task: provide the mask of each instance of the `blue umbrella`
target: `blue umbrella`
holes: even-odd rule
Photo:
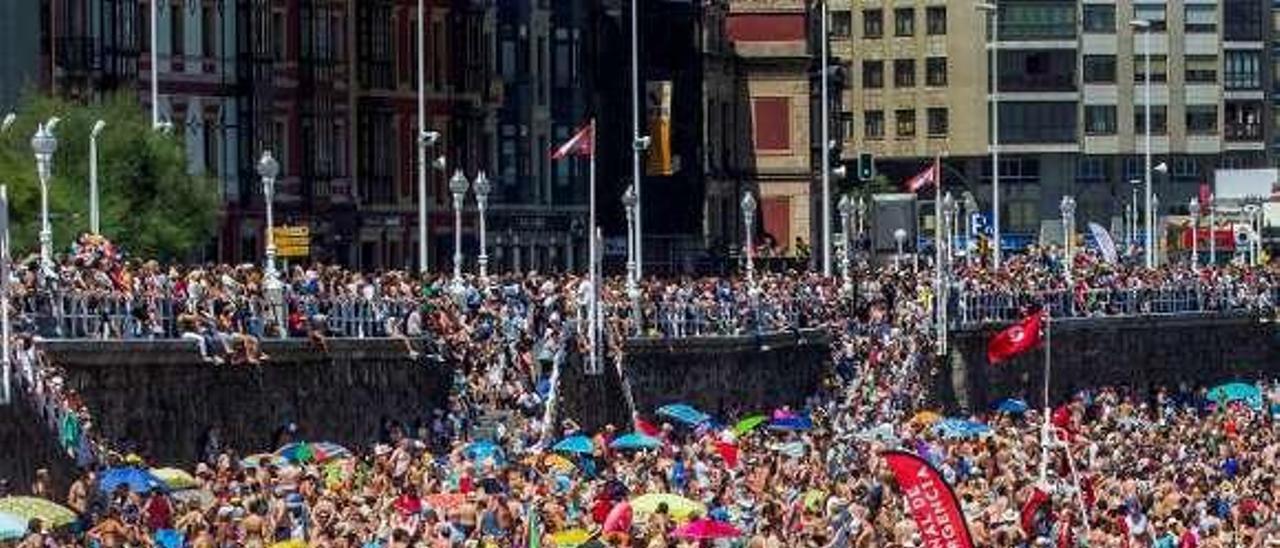
[[[989,434],[991,430],[988,425],[978,422],[965,419],[955,418],[947,418],[938,422],[934,427],[934,431],[946,438],[974,438]]]
[[[156,545],[162,548],[183,548],[185,544],[185,537],[178,531],[171,529],[163,529],[155,532],[154,537]]]
[[[813,425],[811,419],[805,416],[793,415],[771,420],[769,424],[770,429],[786,431],[806,431],[812,429]]]
[[[1028,404],[1023,400],[1014,398],[1006,398],[998,402],[995,407],[996,410],[1003,413],[1019,415],[1024,414],[1029,408]]]
[[[475,461],[485,460],[491,457],[496,461],[502,460],[502,452],[501,448],[492,442],[487,440],[483,440],[472,443],[464,449],[464,456]]]
[[[28,523],[23,518],[7,513],[0,513],[0,541],[9,541],[22,539],[26,534]]]
[[[630,433],[619,437],[613,441],[609,446],[614,449],[627,450],[655,449],[660,447],[662,443],[659,439],[647,435],[642,433]]]
[[[1256,386],[1240,382],[1233,382],[1216,386],[1208,391],[1207,397],[1210,401],[1221,404],[1241,401],[1253,409],[1262,409],[1262,393]]]
[[[582,435],[575,435],[564,439],[559,442],[552,448],[554,451],[581,454],[591,454],[594,450],[594,445],[590,438]]]
[[[691,426],[695,426],[711,419],[710,415],[706,414],[687,404],[679,403],[675,404],[670,404],[660,407],[657,411],[658,415],[667,417]]]
[[[111,493],[121,486],[126,486],[130,492],[143,493],[153,490],[168,491],[164,482],[146,470],[134,467],[120,467],[106,470],[100,478],[99,485],[100,490],[105,493]]]

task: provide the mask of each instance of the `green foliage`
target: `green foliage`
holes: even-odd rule
[[[50,189],[50,212],[56,253],[66,250],[76,236],[89,231],[89,144],[91,128],[97,119],[107,123],[98,140],[98,175],[102,233],[134,257],[188,258],[199,252],[213,234],[217,219],[218,195],[216,181],[188,174],[184,147],[176,136],[151,131],[149,117],[132,94],[123,93],[105,98],[99,104],[83,105],[41,95],[27,94],[21,104],[15,124],[0,137],[0,182],[9,185],[11,227],[15,258],[21,253],[37,251],[40,209],[40,190],[30,139],[39,124],[56,115],[61,119],[54,132],[58,140]]]

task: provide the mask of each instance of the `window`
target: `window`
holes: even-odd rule
[[[1066,39],[1075,38],[1077,31],[1077,10],[1075,2],[1001,2],[999,13],[1000,23],[999,32],[1001,40],[1025,40]]]
[[[1083,7],[1083,28],[1085,33],[1116,33],[1116,21],[1115,6],[1111,4],[1085,4]]]
[[[945,6],[931,6],[926,8],[926,23],[928,35],[945,35],[947,31],[947,12]]]
[[[863,60],[863,87],[867,89],[878,89],[883,88],[884,82],[884,78],[883,61],[875,60],[876,61],[867,60]]]
[[[999,106],[1000,110],[1000,135],[1002,143],[1060,143],[1077,142],[1079,135],[1079,109],[1076,102],[1027,101],[1025,102],[1001,102]]]
[[[181,4],[170,6],[171,24],[171,45],[171,56],[183,56],[185,49],[185,38],[184,27],[186,11]]]
[[[285,58],[285,28],[283,14],[279,12],[273,12],[271,17],[272,25],[272,53],[275,61],[283,61]]]
[[[1172,170],[1172,179],[1188,182],[1198,182],[1201,176],[1199,164],[1194,157],[1179,156],[1171,159]]]
[[[929,108],[927,111],[927,123],[928,135],[932,137],[942,137],[947,135],[949,130],[949,123],[948,110],[945,108]]]
[[[790,149],[790,106],[789,99],[785,97],[760,97],[755,99],[754,104],[755,145],[757,150],[784,151]]]
[[[1164,105],[1151,105],[1151,123],[1150,130],[1152,134],[1161,135],[1167,133],[1167,107]],[[1134,127],[1135,134],[1143,134],[1147,131],[1144,121],[1145,106],[1135,104]]]
[[[900,109],[895,111],[896,135],[899,138],[907,138],[916,136],[916,113],[914,109]]]
[[[851,36],[852,18],[852,13],[847,10],[841,10],[839,11],[834,11],[830,13],[829,29],[831,36],[839,38],[847,38]]]
[[[878,140],[883,138],[884,134],[884,112],[880,110],[865,111],[864,122],[864,137],[868,140]]]
[[[1187,55],[1184,60],[1185,70],[1185,81],[1189,83],[1217,83],[1218,61],[1217,55]]]
[[[879,38],[883,36],[883,9],[867,9],[863,11],[863,38]]]
[[[1150,55],[1150,78],[1151,82],[1165,82],[1167,78],[1166,71],[1166,55]],[[1145,83],[1146,73],[1146,60],[1144,55],[1135,56],[1134,71],[1134,79],[1135,83],[1141,84]]]
[[[1223,0],[1223,40],[1228,41],[1258,41],[1263,39],[1263,32],[1265,17],[1263,10],[1265,5],[1269,7],[1270,3],[1257,2],[1256,0]]]
[[[1217,4],[1186,4],[1184,7],[1185,33],[1216,33],[1217,29],[1218,17]]]
[[[894,75],[895,87],[913,87],[915,84],[915,61],[912,59],[900,59],[894,61]]]
[[[914,36],[914,8],[896,8],[894,12],[895,36],[904,37]]]
[[[1086,135],[1114,135],[1117,130],[1116,118],[1117,108],[1115,105],[1087,105],[1085,108],[1085,131]]]
[[[942,87],[947,85],[947,58],[943,57],[930,57],[926,59],[926,85],[933,87]]]
[[[216,20],[216,14],[213,7],[207,5],[202,7],[202,15],[201,19],[202,53],[203,57],[217,57],[217,32],[218,28]]]
[[[1217,105],[1186,105],[1186,128],[1188,134],[1212,135],[1217,133],[1217,124],[1218,114]]]
[[[1076,177],[1077,181],[1099,183],[1104,182],[1108,179],[1107,174],[1107,164],[1105,159],[1096,157],[1086,156],[1078,157],[1077,164],[1077,170]]]
[[[1259,55],[1259,51],[1240,51],[1232,50],[1224,53],[1224,84],[1227,89],[1255,89],[1261,86]]]
[[[1085,83],[1115,83],[1116,79],[1116,59],[1114,55],[1085,55],[1083,58],[1083,75]]]
[[[1151,32],[1161,32],[1166,30],[1166,6],[1163,2],[1158,4],[1134,4],[1134,20],[1145,20],[1151,22]]]

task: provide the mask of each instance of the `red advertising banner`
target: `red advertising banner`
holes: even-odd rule
[[[973,548],[973,543],[959,503],[950,487],[930,464],[913,453],[898,451],[886,451],[881,453],[896,477],[899,488],[909,507],[920,533],[922,542],[920,546],[928,548]]]
[[[1211,238],[1215,240],[1215,246],[1218,251],[1233,252],[1236,246],[1234,229],[1227,227],[1211,231],[1209,227],[1201,227],[1196,230],[1196,235],[1201,252],[1207,253],[1208,246]],[[1192,229],[1188,226],[1183,228],[1179,235],[1179,244],[1182,249],[1188,250],[1192,249]]]

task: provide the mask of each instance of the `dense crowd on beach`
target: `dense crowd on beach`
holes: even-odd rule
[[[931,319],[936,290],[931,268],[906,264],[855,268],[851,289],[842,280],[805,273],[761,273],[755,278],[645,278],[634,300],[624,279],[609,278],[602,289],[606,355],[617,360],[623,337],[712,335],[823,326],[833,334],[831,373],[820,391],[803,402],[780,402],[760,419],[711,415],[708,420],[638,408],[634,422],[588,431],[547,411],[556,394],[545,386],[569,353],[586,351],[589,284],[579,276],[530,273],[455,281],[393,272],[365,274],[329,266],[293,267],[282,273],[290,299],[283,326],[262,314],[263,274],[253,266],[172,267],[121,259],[102,244],[89,242],[59,267],[57,286],[148,304],[133,322],[103,328],[103,336],[182,336],[218,367],[270,362],[255,341],[274,336],[308,337],[323,352],[326,338],[351,334],[334,319],[340,303],[373,303],[368,334],[400,338],[411,358],[455,363],[461,376],[447,408],[387,423],[380,438],[356,447],[252,456],[276,448],[206,445],[184,488],[115,484],[121,469],[163,465],[131,451],[126,440],[100,439],[89,411],[38,351],[37,321],[28,321],[14,348],[24,385],[85,473],[63,494],[42,483],[7,488],[50,498],[75,512],[75,523],[32,521],[20,546],[275,546],[353,547],[580,546],[916,547],[923,539],[879,453],[889,448],[908,451],[929,461],[955,490],[976,546],[1222,547],[1280,545],[1280,433],[1271,415],[1280,387],[1259,381],[1259,401],[1210,399],[1204,386],[1168,386],[1155,393],[1134,393],[1123,387],[1097,387],[1056,403],[1046,416],[1031,391],[1008,395],[1012,404],[948,419],[936,416],[926,388],[935,368]],[[1270,294],[1280,274],[1275,266],[1167,267],[1151,271],[1080,254],[1069,271],[1053,250],[1035,251],[1009,258],[999,273],[957,262],[955,284],[968,290],[1034,295],[1047,289],[1223,288],[1228,305],[1270,313]],[[497,408],[513,417],[486,440],[473,436],[476,417]],[[37,294],[35,272],[19,272],[28,293]],[[303,441],[286,427],[280,443]],[[976,426],[970,430],[950,430],[957,421]],[[583,436],[586,447],[560,445]]]

